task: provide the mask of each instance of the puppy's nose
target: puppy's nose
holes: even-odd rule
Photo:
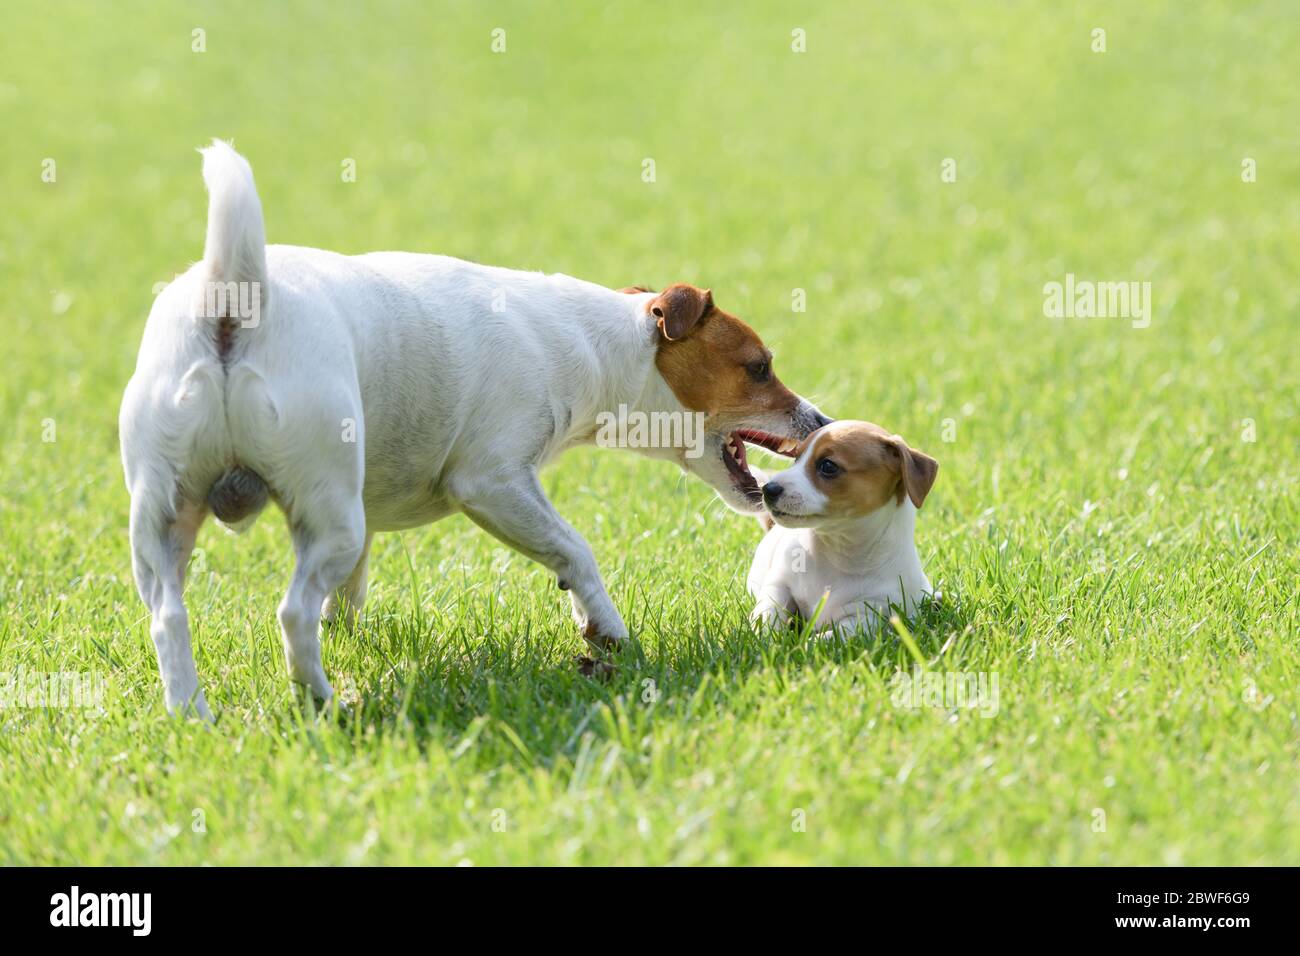
[[[776,502],[782,495],[784,490],[782,486],[776,482],[770,481],[762,487],[762,494],[765,502],[770,505]]]

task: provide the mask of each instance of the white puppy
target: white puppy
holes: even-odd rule
[[[870,423],[840,420],[821,428],[802,444],[791,467],[768,480],[761,489],[773,524],[758,547],[748,578],[748,590],[758,600],[751,617],[770,626],[785,623],[793,614],[810,620],[825,595],[825,604],[814,627],[820,631],[871,628],[889,616],[891,604],[907,610],[931,589],[916,552],[914,540],[915,515],[936,479],[937,461],[909,447],[902,439]]]
[[[505,270],[438,256],[388,252],[351,257],[309,248],[265,245],[262,211],[248,163],[226,144],[216,143],[202,153],[210,201],[204,258],[167,287],[154,303],[120,417],[134,575],[152,617],[152,629],[168,710],[210,715],[196,676],[182,591],[185,569],[200,525],[209,511],[228,526],[245,527],[269,499],[284,509],[292,534],[297,567],[278,611],[289,675],[323,700],[333,695],[322,665],[317,628],[323,611],[349,619],[365,598],[367,553],[374,532],[416,527],[460,511],[507,544],[551,569],[571,595],[575,618],[593,648],[611,648],[629,636],[584,539],[558,515],[540,487],[536,470],[573,445],[596,442],[602,415],[623,409],[702,422],[702,442],[635,449],[674,462],[706,481],[736,511],[757,512],[762,508],[758,486],[745,466],[744,440],[789,447],[828,420],[782,385],[771,371],[771,354],[747,324],[713,306],[710,292],[679,284],[657,295],[643,290],[616,291],[565,276]]]

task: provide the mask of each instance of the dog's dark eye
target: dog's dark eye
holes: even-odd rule
[[[752,380],[759,383],[765,382],[769,380],[771,376],[771,362],[767,359],[763,359],[749,363],[746,368]]]
[[[829,458],[823,458],[817,462],[817,471],[820,476],[827,479],[834,478],[841,470],[839,466]]]

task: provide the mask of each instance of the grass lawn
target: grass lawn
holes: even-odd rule
[[[707,4],[683,3],[477,4],[8,4],[0,72],[0,269],[5,337],[0,378],[0,680],[68,671],[104,683],[97,707],[0,709],[0,863],[1300,864],[1297,335],[1300,330],[1300,93],[1294,80],[1300,26],[1290,2]],[[357,633],[326,638],[325,667],[354,712],[344,724],[306,717],[289,691],[274,613],[292,564],[283,518],[272,510],[242,539],[205,526],[187,590],[199,670],[217,725],[167,720],[144,608],[131,581],[115,416],[155,288],[201,255],[206,207],[195,146],[230,137],[255,168],[270,240],[356,252],[395,247],[578,276],[614,286],[694,281],[764,334],[783,380],[832,414],[885,424],[942,464],[918,523],[918,548],[944,603],[900,636],[821,643],[752,632],[743,582],[760,530],[668,466],[605,450],[576,450],[542,478],[559,509],[589,540],[641,650],[607,686],[578,677],[569,660],[580,644],[551,576],[460,518],[375,541],[367,616]],[[1150,319],[1046,317],[1044,284],[1077,280],[1151,282]],[[900,700],[898,675],[996,679],[997,713]]]

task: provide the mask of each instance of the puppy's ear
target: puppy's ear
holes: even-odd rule
[[[618,290],[620,293],[629,294],[634,294],[654,292],[654,290],[648,287],[638,285],[623,288]]]
[[[649,304],[649,309],[665,339],[673,341],[683,338],[714,307],[710,290],[702,290],[686,284],[676,284],[669,287]]]
[[[900,458],[900,481],[898,497],[900,505],[905,492],[915,507],[920,509],[937,476],[938,464],[936,460],[925,454],[909,447],[901,437],[895,436],[890,443]]]

